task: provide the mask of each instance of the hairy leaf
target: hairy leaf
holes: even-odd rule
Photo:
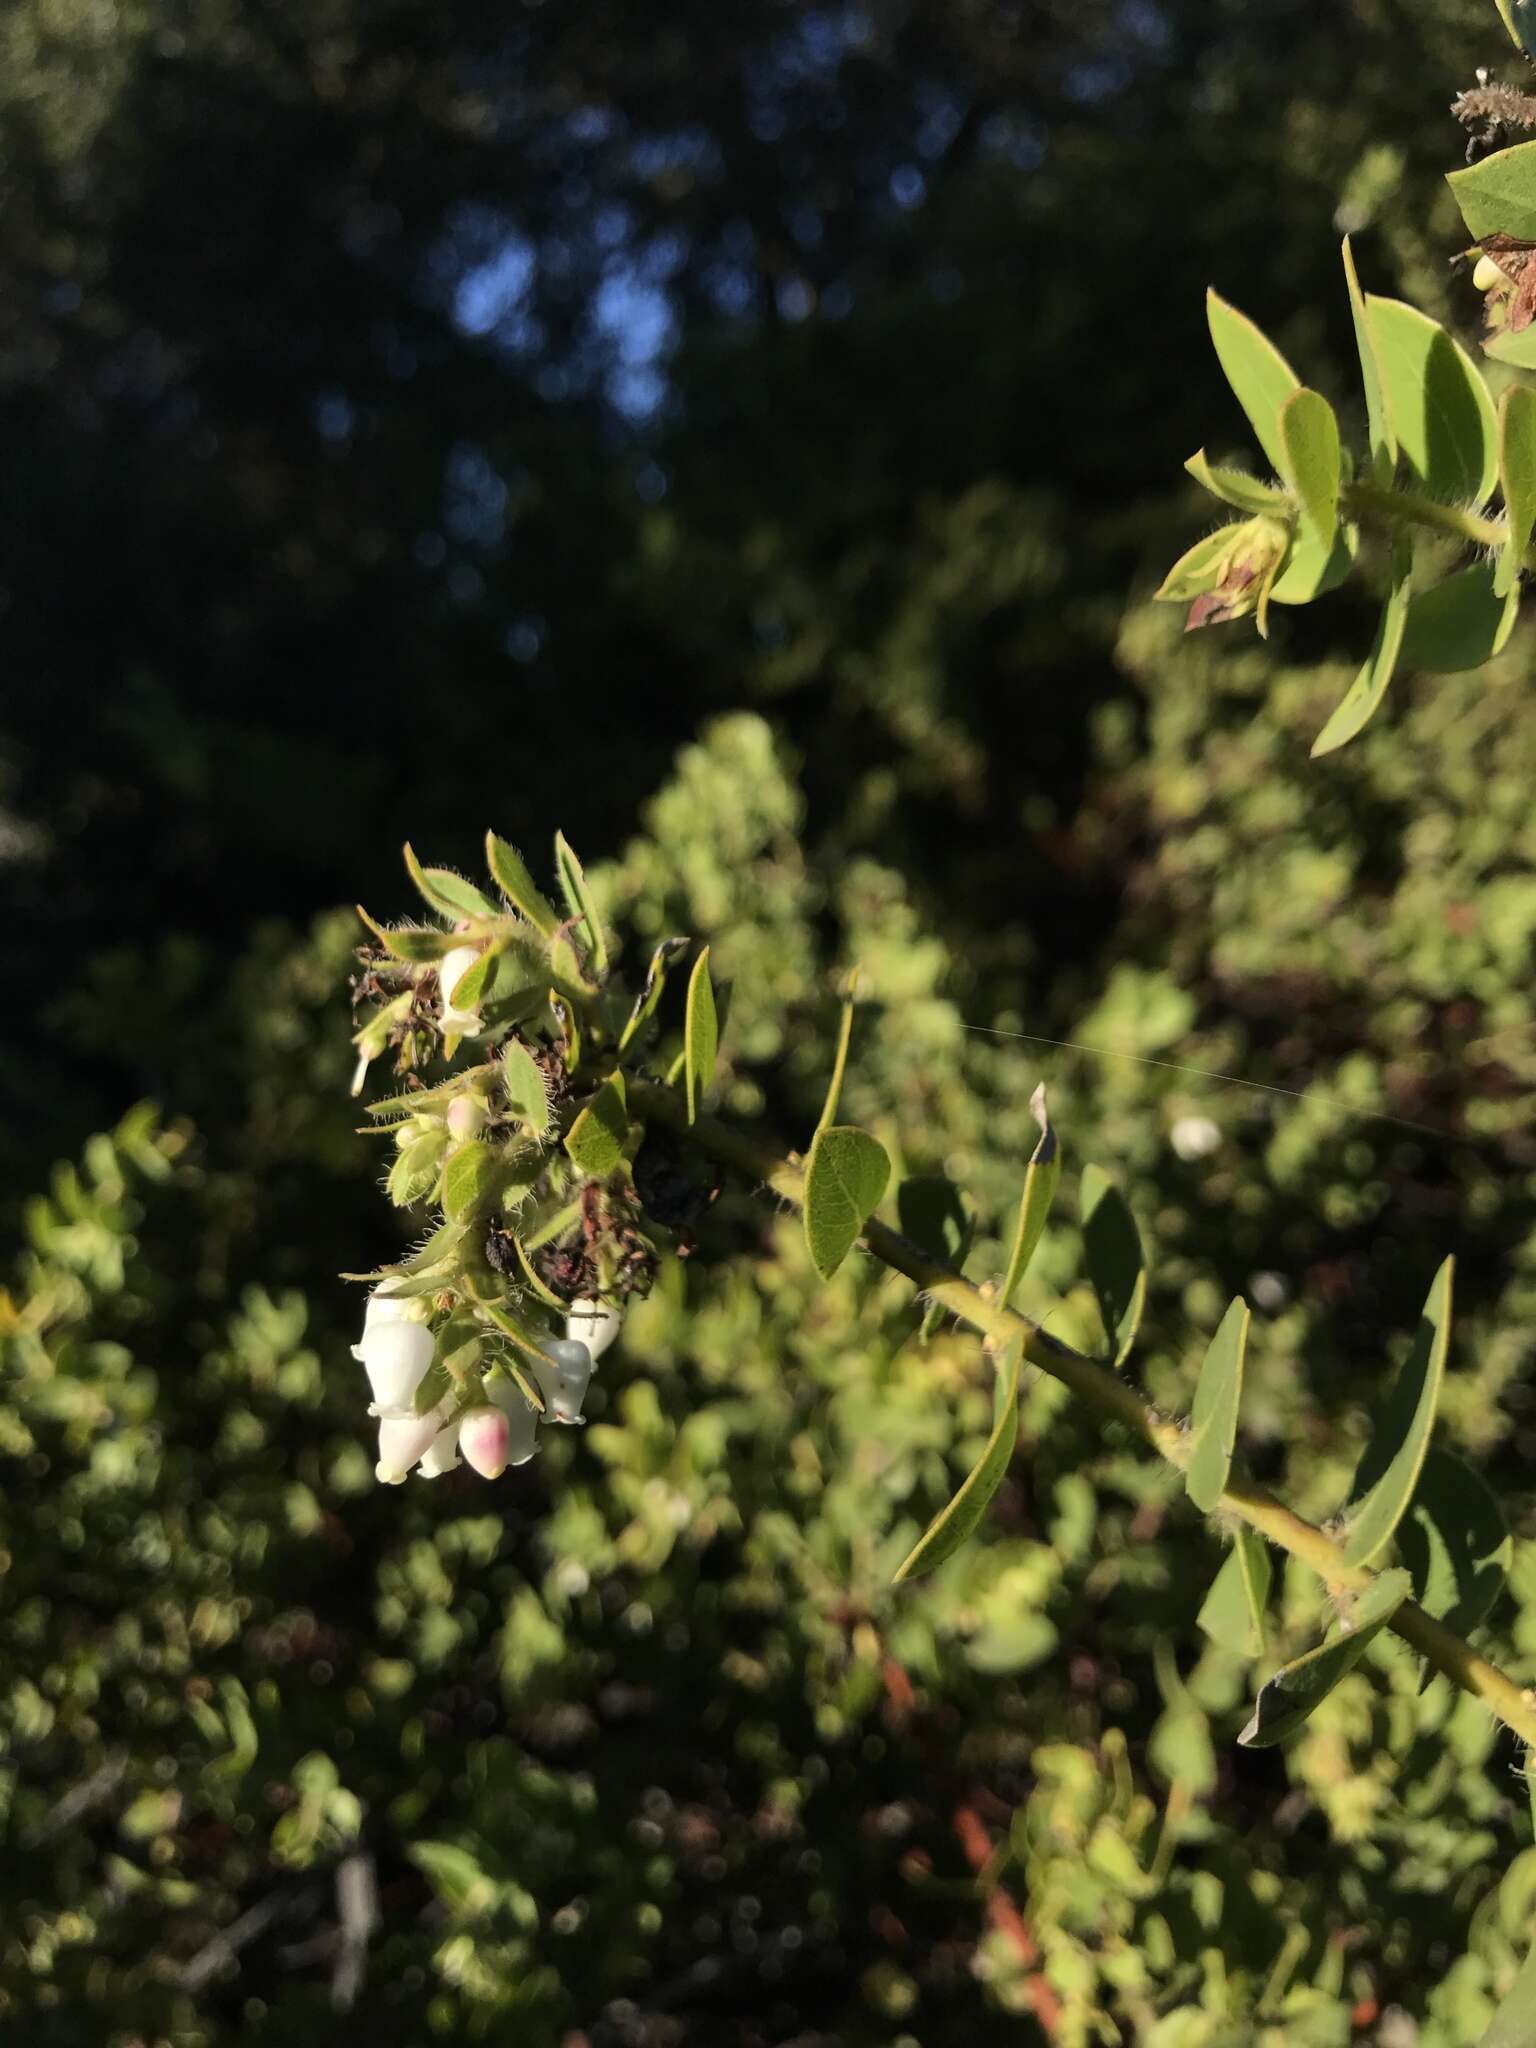
[[[868,1218],[884,1196],[890,1175],[890,1160],[883,1146],[869,1134],[854,1126],[826,1126],[818,1131],[812,1144],[805,1172],[804,1227],[813,1265],[823,1280],[830,1279],[852,1248]]]

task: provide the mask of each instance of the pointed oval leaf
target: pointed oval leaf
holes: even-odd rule
[[[1342,469],[1342,458],[1338,424],[1332,408],[1322,394],[1303,386],[1284,402],[1277,417],[1284,458],[1282,472],[1295,495],[1304,520],[1312,527],[1325,557],[1331,553],[1337,531]]]
[[[537,887],[521,857],[512,846],[493,832],[488,832],[486,838],[487,866],[497,887],[510,904],[547,937],[555,931],[560,921],[553,906]]]
[[[536,1136],[542,1136],[549,1128],[550,1110],[546,1077],[528,1046],[518,1039],[511,1039],[503,1048],[500,1061],[502,1087],[509,1109]]]
[[[1350,243],[1347,236],[1343,243],[1343,259],[1362,376],[1374,473],[1380,482],[1390,478],[1396,462],[1396,444],[1384,401],[1381,378],[1368,322],[1364,295],[1360,286]]]
[[[1061,1171],[1062,1160],[1056,1135],[1049,1118],[1045,1083],[1038,1084],[1029,1106],[1042,1133],[1027,1165],[1014,1237],[999,1299],[1003,1308],[1008,1307],[1043,1234]]]
[[[1491,493],[1497,474],[1497,423],[1488,389],[1469,356],[1436,321],[1403,302],[1367,294],[1367,319],[1383,386],[1384,399],[1399,450],[1430,494],[1448,501],[1482,503]]]
[[[1495,565],[1475,562],[1410,598],[1397,669],[1447,673],[1477,669],[1501,651],[1513,628],[1518,610],[1518,591],[1513,587],[1499,593]]]
[[[1380,620],[1373,650],[1350,688],[1315,739],[1310,753],[1314,759],[1336,750],[1355,738],[1379,709],[1397,665],[1410,602],[1411,546],[1399,541],[1393,550],[1392,583]]]
[[[1466,168],[1449,173],[1447,179],[1472,239],[1480,242],[1485,236],[1502,232],[1522,240],[1536,240],[1536,142],[1528,142],[1499,151]]]
[[[653,951],[644,982],[620,1037],[618,1050],[623,1053],[637,1033],[655,1012],[665,988],[668,971],[672,963],[688,947],[687,937],[674,936],[663,939]]]
[[[391,928],[384,927],[359,905],[355,908],[360,919],[389,952],[397,958],[414,963],[425,963],[439,959],[464,942],[459,936],[425,927],[402,926]]]
[[[1219,577],[1219,564],[1248,522],[1235,520],[1205,536],[1186,551],[1170,569],[1154,595],[1155,600],[1185,602],[1211,589]]]
[[[1517,584],[1536,520],[1536,391],[1526,384],[1511,384],[1502,395],[1499,414],[1499,470],[1509,535],[1500,553],[1494,588],[1497,594],[1505,597]]]
[[[1236,1739],[1248,1748],[1274,1745],[1295,1732],[1358,1661],[1373,1638],[1384,1628],[1411,1592],[1409,1574],[1400,1568],[1380,1574],[1357,1600],[1349,1623],[1328,1641],[1277,1671],[1259,1691],[1252,1718]]]
[[[1257,325],[1211,290],[1207,298],[1208,321],[1213,344],[1224,372],[1275,472],[1283,474],[1283,450],[1277,418],[1283,402],[1301,385],[1288,363]]]
[[[487,1204],[500,1179],[501,1158],[497,1150],[481,1140],[469,1140],[457,1146],[448,1159],[443,1176],[442,1206],[449,1221],[461,1221],[479,1213]]]
[[[1355,1501],[1343,1548],[1347,1563],[1368,1566],[1385,1549],[1412,1500],[1427,1453],[1441,1389],[1450,1336],[1454,1259],[1446,1258],[1429,1290],[1412,1350],[1385,1403],[1354,1480]]]
[[[1400,1556],[1413,1581],[1414,1597],[1425,1610],[1464,1637],[1485,1619],[1504,1585],[1513,1559],[1513,1547],[1498,1500],[1479,1476],[1452,1454],[1434,1447],[1428,1452],[1409,1511],[1398,1533]]]
[[[854,1126],[826,1126],[815,1134],[806,1166],[803,1216],[806,1239],[815,1270],[824,1281],[831,1278],[852,1248],[865,1223],[885,1194],[890,1174],[890,1160],[883,1146],[869,1134]]]
[[[1016,1445],[1018,1425],[1018,1396],[1023,1362],[1023,1332],[1011,1338],[997,1366],[993,1427],[982,1455],[951,1501],[937,1516],[893,1576],[895,1584],[937,1567],[961,1547],[975,1530],[1003,1478]]]
[[[555,844],[557,873],[573,919],[578,923],[595,973],[600,977],[608,970],[608,953],[605,933],[582,864],[562,833],[556,833]]]
[[[713,1079],[718,1049],[718,1017],[708,964],[710,948],[706,945],[697,957],[689,978],[685,1008],[684,1074],[688,1122],[695,1121],[703,1095]]]
[[[1238,470],[1210,463],[1203,448],[1185,462],[1186,471],[1216,497],[1247,513],[1284,516],[1289,508],[1285,491]]]
[[[1193,1504],[1204,1514],[1214,1511],[1225,1491],[1234,1451],[1250,1317],[1247,1305],[1239,1298],[1232,1301],[1208,1348],[1199,1375],[1192,1416],[1190,1457],[1185,1471],[1186,1489]]]
[[[626,1104],[618,1086],[610,1079],[602,1084],[581,1110],[565,1136],[565,1149],[580,1172],[588,1178],[603,1179],[613,1172],[621,1160],[629,1126]]]
[[[1536,368],[1536,327],[1531,327],[1515,332],[1502,328],[1486,336],[1482,343],[1483,353],[1493,359],[1517,368],[1527,369]]]
[[[415,886],[429,905],[450,919],[469,917],[495,917],[496,908],[475,885],[451,870],[421,866],[408,841],[403,848],[405,864]]]
[[[1145,1305],[1147,1277],[1136,1224],[1122,1194],[1101,1170],[1091,1165],[1084,1168],[1080,1194],[1082,1227],[1089,1280],[1098,1302],[1106,1334],[1109,1361],[1117,1368],[1124,1364],[1133,1345]]]
[[[1219,1648],[1253,1657],[1262,1656],[1265,1646],[1265,1617],[1273,1567],[1267,1543],[1254,1530],[1240,1523],[1226,1559],[1211,1586],[1197,1618],[1197,1625]]]

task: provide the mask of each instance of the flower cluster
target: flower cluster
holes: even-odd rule
[[[392,1295],[382,1287],[369,1296],[362,1339],[352,1354],[365,1368],[374,1398],[369,1412],[379,1422],[377,1477],[386,1484],[400,1484],[413,1468],[423,1477],[434,1478],[465,1464],[490,1480],[536,1455],[539,1412],[514,1377],[497,1367],[447,1391],[425,1411],[418,1413],[417,1396],[435,1360],[439,1344],[419,1302]],[[527,1367],[543,1402],[542,1419],[547,1423],[578,1425],[593,1367],[619,1334],[621,1311],[593,1300],[572,1302],[563,1338],[549,1338]]]

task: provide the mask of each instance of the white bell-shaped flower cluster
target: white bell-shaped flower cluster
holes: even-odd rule
[[[435,1341],[418,1305],[379,1289],[368,1299],[363,1336],[352,1354],[366,1369],[374,1399],[369,1411],[380,1427],[376,1475],[382,1483],[400,1484],[414,1468],[423,1477],[434,1478],[466,1464],[482,1476],[494,1479],[509,1467],[524,1464],[536,1454],[539,1414],[514,1381],[498,1372],[484,1386],[484,1397],[463,1410],[450,1394],[423,1415],[415,1411],[416,1394],[434,1359]],[[546,1339],[542,1356],[529,1367],[544,1402],[545,1423],[580,1425],[582,1410],[595,1364],[617,1337],[623,1319],[620,1310],[594,1301],[572,1302],[564,1336]]]

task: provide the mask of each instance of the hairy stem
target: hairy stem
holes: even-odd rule
[[[1140,1391],[1106,1366],[1063,1343],[1019,1311],[1004,1308],[986,1292],[888,1226],[871,1219],[860,1241],[871,1255],[908,1278],[957,1317],[987,1337],[1000,1338],[1024,1331],[1024,1356],[1106,1417],[1126,1426],[1167,1462],[1182,1470],[1187,1460],[1187,1439],[1179,1424],[1160,1417]],[[805,1196],[800,1164],[714,1117],[700,1114],[690,1127],[682,1099],[660,1084],[635,1082],[630,1087],[630,1105],[642,1118],[660,1123],[711,1158],[801,1209]],[[1526,1744],[1536,1745],[1536,1700],[1456,1634],[1410,1601],[1399,1608],[1388,1626],[1458,1687],[1476,1697]],[[1234,1476],[1216,1510],[1243,1520],[1276,1546],[1296,1556],[1323,1579],[1330,1591],[1359,1591],[1371,1585],[1374,1573],[1346,1562],[1341,1547],[1329,1534],[1294,1513],[1265,1489]]]
[[[1359,480],[1344,487],[1341,501],[1348,517],[1368,523],[1374,522],[1394,528],[1419,526],[1450,535],[1474,546],[1499,547],[1508,535],[1505,521],[1486,519],[1470,511],[1444,503],[1412,491]],[[1536,549],[1525,558],[1527,567],[1536,568]]]

